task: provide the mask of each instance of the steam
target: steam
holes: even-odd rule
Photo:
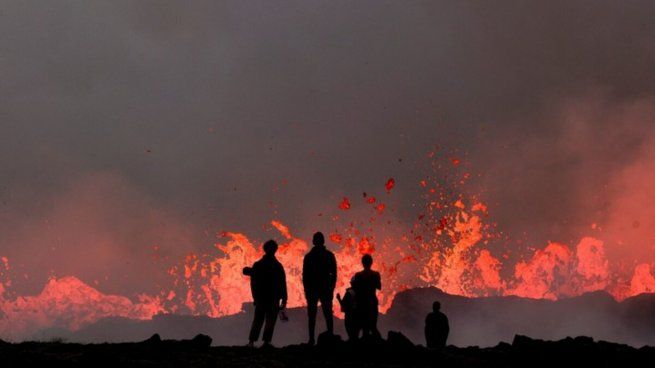
[[[158,286],[165,282],[166,259],[178,259],[193,250],[198,238],[204,236],[202,230],[178,217],[166,209],[158,206],[116,172],[98,172],[78,176],[73,184],[40,203],[35,203],[30,214],[8,213],[3,224],[2,243],[7,245],[2,254],[10,260],[12,268],[13,293],[32,294],[40,292],[48,278],[74,275],[92,285],[102,285],[105,292],[133,295],[144,292],[153,293],[158,292]],[[144,278],[134,276],[143,272]]]
[[[499,138],[500,149],[494,152],[511,151],[507,158],[496,160],[489,169],[485,179],[490,201],[500,201],[500,207],[512,210],[495,212],[500,227],[515,235],[525,231],[524,241],[527,245],[539,248],[538,243],[545,240],[574,244],[587,235],[603,239],[608,258],[631,268],[635,262],[654,262],[651,198],[648,193],[653,181],[651,169],[655,163],[652,146],[655,138],[651,128],[654,122],[655,102],[651,97],[617,104],[605,93],[593,92],[561,103],[553,108],[553,112],[542,118],[552,129],[551,134],[518,138],[509,134]]]

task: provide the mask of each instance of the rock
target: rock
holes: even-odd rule
[[[369,339],[380,342],[369,344],[359,341],[348,344],[342,343],[340,337],[327,335],[318,338],[321,344],[336,344],[332,347],[317,348],[306,345],[294,345],[276,348],[253,349],[223,346],[208,349],[209,337],[202,334],[187,340],[162,340],[156,335],[146,341],[154,341],[156,345],[143,345],[143,343],[93,344],[34,342],[0,345],[1,367],[46,366],[152,367],[156,366],[179,367],[219,367],[223,368],[308,366],[325,368],[382,366],[392,368],[415,367],[419,368],[438,367],[577,367],[646,367],[655,359],[655,348],[645,347],[638,349],[625,345],[601,341],[595,342],[585,338],[571,338],[554,341],[535,340],[525,336],[515,336],[514,346],[504,343],[489,348],[448,346],[442,353],[418,345],[408,349],[400,348],[411,346],[402,334],[396,332],[389,334],[389,341]]]
[[[529,347],[531,347],[537,344],[542,343],[543,343],[543,340],[533,339],[529,337],[522,335],[515,335],[514,340],[513,338],[512,346],[516,348]]]
[[[142,343],[155,344],[161,343],[162,340],[161,339],[160,335],[157,333],[156,333],[146,340],[142,341]]]
[[[202,334],[197,334],[191,341],[193,345],[199,348],[208,348],[210,347],[212,342],[212,338],[210,336]]]
[[[397,349],[410,349],[415,347],[415,344],[411,340],[401,333],[394,331],[389,331],[388,334],[387,340],[389,344],[392,348]]]
[[[385,343],[385,340],[378,334],[373,334],[366,336],[362,336],[358,341],[360,344],[372,346],[376,346],[381,345]]]
[[[590,345],[594,344],[594,339],[590,337],[586,336],[578,336],[574,338],[573,337],[573,341],[577,344],[584,345]]]
[[[506,342],[501,341],[492,349],[499,351],[509,351],[512,349],[512,345]]]
[[[326,331],[321,333],[318,336],[317,342],[317,346],[324,347],[332,348],[343,343],[342,339],[340,335],[330,333]]]

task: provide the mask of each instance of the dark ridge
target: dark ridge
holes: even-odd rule
[[[398,293],[388,313],[380,316],[379,325],[381,332],[400,331],[414,342],[424,343],[423,331],[425,315],[431,310],[433,300],[439,300],[450,321],[451,329],[448,343],[458,346],[494,346],[500,341],[511,341],[515,335],[523,335],[546,340],[558,340],[570,336],[591,336],[596,339],[624,343],[634,346],[655,345],[655,294],[641,294],[618,303],[606,292],[595,292],[556,301],[515,297],[495,297],[471,298],[449,295],[435,288],[417,288]],[[200,333],[212,337],[214,345],[244,345],[252,318],[252,305],[246,305],[243,313],[216,319],[201,316],[159,315],[148,321],[139,321],[122,318],[106,318],[75,332],[58,329],[45,330],[34,336],[34,340],[45,341],[55,338],[84,343],[142,341],[156,333],[167,339],[186,339]],[[306,311],[303,307],[288,310],[289,322],[279,322],[272,343],[281,346],[303,342],[307,340]],[[335,320],[336,333],[346,337],[342,320]],[[317,331],[324,331],[323,321],[319,317]]]

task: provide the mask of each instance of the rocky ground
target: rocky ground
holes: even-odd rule
[[[386,313],[379,316],[378,327],[386,335],[387,331],[400,331],[416,343],[424,343],[424,327],[425,317],[431,310],[433,301],[437,300],[441,302],[443,312],[448,316],[450,323],[449,343],[459,346],[494,346],[500,341],[512,341],[516,334],[547,340],[559,340],[569,336],[591,336],[598,340],[614,341],[635,346],[655,346],[655,294],[643,294],[618,302],[605,292],[595,292],[576,297],[553,301],[510,297],[469,298],[447,294],[435,288],[419,288],[407,290],[396,295],[392,306]],[[245,344],[254,311],[251,304],[246,304],[244,313],[216,318],[170,314],[155,315],[151,320],[134,320],[118,317],[105,318],[74,331],[53,327],[27,336],[13,337],[9,334],[0,338],[11,339],[15,341],[49,341],[53,339],[63,339],[70,342],[88,343],[141,341],[158,332],[164,339],[187,339],[197,334],[206,334],[212,338],[214,345],[236,345]],[[286,310],[290,320],[285,323],[280,321],[276,327],[273,341],[281,346],[297,344],[307,339],[307,313],[305,308],[293,308]],[[335,320],[335,331],[345,337],[342,320]],[[323,318],[318,318],[317,331],[325,330]]]
[[[0,366],[5,367],[51,367],[55,366],[92,367],[105,366],[110,367],[370,367],[374,366],[389,367],[527,367],[590,366],[594,367],[645,366],[655,361],[655,347],[635,348],[625,345],[593,340],[587,337],[568,338],[558,341],[544,341],[516,335],[512,344],[503,343],[487,348],[469,347],[463,348],[450,346],[441,351],[430,350],[413,344],[402,335],[391,332],[386,341],[358,343],[354,344],[322,340],[318,346],[294,345],[278,348],[212,347],[209,336],[199,335],[191,340],[161,340],[158,335],[139,343],[101,344],[74,344],[56,341],[46,342],[0,343]]]

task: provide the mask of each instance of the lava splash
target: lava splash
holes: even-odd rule
[[[347,287],[353,274],[361,268],[360,263],[362,254],[373,254],[375,261],[374,268],[381,272],[383,288],[379,295],[381,312],[388,310],[397,293],[409,288],[433,286],[451,294],[472,297],[497,296],[517,296],[531,298],[558,299],[600,290],[606,291],[619,300],[641,293],[655,291],[655,281],[650,264],[641,263],[628,270],[613,265],[606,255],[603,241],[593,237],[584,237],[574,246],[552,242],[513,263],[508,262],[509,256],[489,246],[503,241],[489,219],[489,208],[481,201],[460,189],[472,176],[464,170],[461,160],[444,155],[433,167],[434,173],[415,184],[424,192],[413,221],[404,227],[396,225],[389,231],[392,220],[388,199],[404,185],[392,177],[383,182],[378,197],[364,192],[360,203],[345,196],[335,204],[334,226],[329,232],[330,246],[338,261],[337,292]],[[171,282],[156,295],[138,295],[133,299],[119,295],[106,295],[73,276],[50,279],[40,294],[31,296],[12,296],[9,292],[12,286],[10,260],[3,256],[0,266],[0,334],[1,338],[18,340],[28,338],[41,329],[53,327],[76,330],[105,317],[122,317],[147,320],[160,313],[175,313],[219,317],[243,312],[243,304],[251,301],[249,284],[242,274],[242,267],[251,264],[262,255],[260,240],[255,241],[246,234],[226,231],[219,233],[214,254],[190,254],[178,264],[167,269]],[[277,232],[280,245],[277,256],[286,269],[289,294],[288,307],[304,306],[302,283],[302,258],[312,245],[295,235],[293,230],[280,219],[270,221],[270,227]],[[347,220],[345,215],[358,209],[367,216],[354,220]]]

